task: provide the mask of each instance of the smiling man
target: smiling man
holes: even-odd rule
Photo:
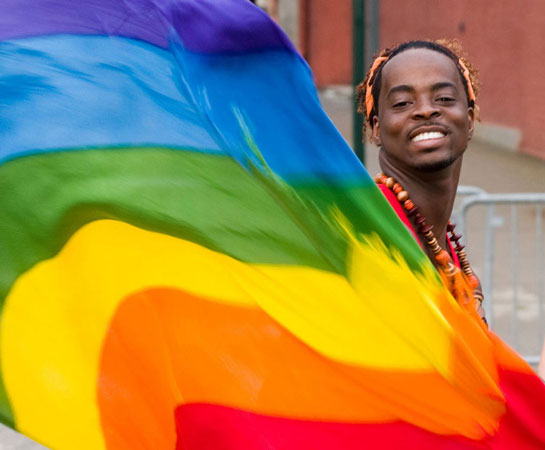
[[[365,115],[365,129],[369,130],[371,139],[380,147],[379,160],[383,173],[377,175],[376,182],[402,221],[406,224],[438,270],[457,301],[474,300],[482,315],[482,295],[477,277],[473,273],[460,239],[449,220],[454,202],[462,164],[463,155],[472,136],[477,109],[475,98],[478,85],[476,72],[464,57],[458,42],[436,41],[410,41],[383,51],[374,61],[366,77],[358,87],[359,112]]]

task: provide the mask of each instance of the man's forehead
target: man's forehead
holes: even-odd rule
[[[434,85],[438,83],[450,83],[455,86],[461,86],[461,79],[454,61],[446,55],[432,49],[410,49],[396,55],[384,65],[382,76],[382,83],[384,88],[390,88],[399,85],[413,86],[420,85]]]

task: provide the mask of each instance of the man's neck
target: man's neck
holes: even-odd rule
[[[385,174],[394,178],[408,193],[410,198],[419,209],[420,214],[426,218],[426,223],[433,225],[433,232],[442,247],[446,247],[446,232],[447,224],[452,212],[458,184],[461,166],[461,158],[446,168],[431,172],[400,168],[392,164],[385,158],[380,158],[380,165]]]

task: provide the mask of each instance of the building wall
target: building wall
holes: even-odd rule
[[[391,0],[380,0],[379,28],[380,32],[380,48],[409,39],[430,38],[458,38],[469,55],[471,61],[479,68],[482,88],[478,99],[483,124],[495,124],[521,132],[520,150],[545,159],[545,2],[541,0],[527,0],[523,3],[504,0],[413,0],[409,1]],[[300,34],[303,54],[309,62],[315,74],[318,86],[333,84],[350,84],[351,78],[352,0],[300,0]]]
[[[318,87],[336,84],[347,84],[351,82],[352,64],[352,0],[347,0],[299,0],[299,49],[312,68]]]

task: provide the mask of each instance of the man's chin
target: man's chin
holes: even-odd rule
[[[452,165],[458,158],[452,157],[448,157],[440,160],[423,162],[415,165],[415,167],[418,171],[425,172],[433,172],[442,170]]]

